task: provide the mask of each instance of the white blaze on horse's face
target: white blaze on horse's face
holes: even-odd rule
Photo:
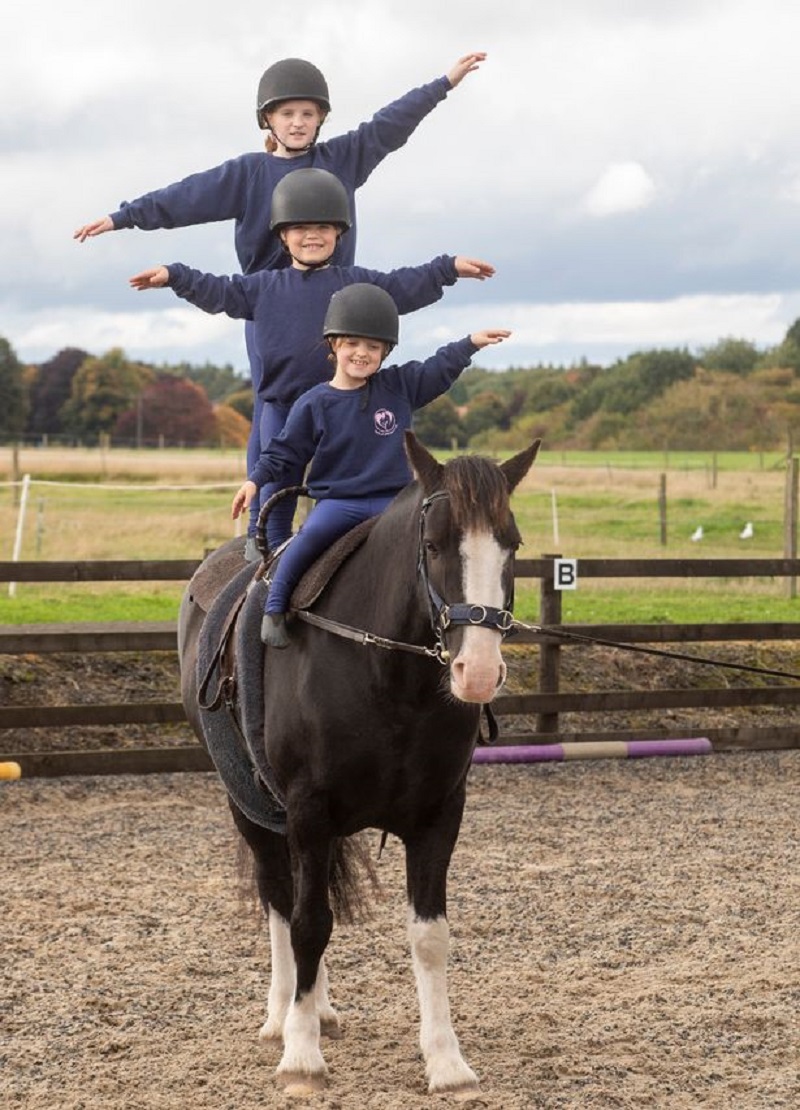
[[[450,668],[450,692],[461,701],[487,703],[491,701],[506,679],[506,668],[501,655],[501,635],[497,630],[475,625],[466,625],[463,629],[460,649]],[[468,603],[501,609],[505,606],[504,572],[510,552],[503,549],[491,532],[468,531],[464,534],[460,546],[463,580],[463,595]]]

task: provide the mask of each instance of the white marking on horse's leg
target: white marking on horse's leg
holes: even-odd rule
[[[284,1051],[276,1073],[279,1080],[287,1089],[294,1088],[298,1094],[303,1087],[317,1090],[326,1083],[327,1067],[320,1049],[320,1022],[317,1010],[316,988],[292,1003],[283,1027]]]
[[[317,1010],[320,1020],[322,1034],[336,1040],[342,1036],[339,1017],[330,1002],[328,990],[329,982],[324,957],[320,960],[315,988]]]
[[[463,1059],[451,1021],[448,997],[446,968],[449,948],[449,928],[446,918],[442,917],[427,921],[416,918],[410,906],[408,930],[420,1008],[420,1045],[425,1061],[429,1092],[475,1089],[478,1084],[477,1077]]]
[[[280,1039],[283,1035],[284,1022],[295,993],[296,985],[296,966],[291,944],[289,923],[270,906],[268,918],[271,950],[271,979],[268,997],[267,1018],[259,1033],[260,1039]]]
[[[500,651],[501,639],[498,631],[483,627],[466,625],[464,629],[460,651],[451,666],[451,693],[462,701],[489,703],[505,680],[506,669]],[[503,574],[508,553],[502,549],[491,532],[466,532],[461,541],[464,596],[469,603],[499,609],[504,606]]]

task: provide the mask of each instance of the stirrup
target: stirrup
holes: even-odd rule
[[[289,646],[290,642],[286,626],[286,613],[265,613],[262,619],[260,636],[263,643],[270,647],[278,649],[283,649]]]
[[[263,562],[262,554],[258,546],[256,538],[252,536],[247,536],[244,550],[244,560],[247,562]]]

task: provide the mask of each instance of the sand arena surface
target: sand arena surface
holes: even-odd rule
[[[482,1091],[472,1106],[495,1108],[630,1108],[772,1110],[800,1106],[798,1059],[800,999],[800,919],[798,884],[800,750],[681,758],[473,768],[463,830],[451,868],[449,911],[453,944],[450,965],[451,1007],[464,1055],[481,1077]],[[4,849],[0,926],[2,1022],[0,1104],[27,1110],[256,1110],[293,1105],[273,1084],[279,1049],[255,1039],[264,1014],[270,960],[264,929],[237,897],[236,842],[221,787],[213,774],[34,780],[0,784],[0,835]],[[307,1103],[323,1110],[409,1110],[450,1105],[450,1099],[427,1096],[418,1048],[418,1012],[406,938],[402,845],[391,839],[378,868],[385,894],[368,922],[335,930],[328,955],[333,1000],[343,1020],[344,1039],[323,1044],[332,1079],[327,1092]]]

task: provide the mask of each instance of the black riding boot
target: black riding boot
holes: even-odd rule
[[[263,643],[273,648],[282,649],[288,647],[290,642],[286,626],[286,617],[284,613],[267,613],[263,617],[261,625],[261,639]]]

